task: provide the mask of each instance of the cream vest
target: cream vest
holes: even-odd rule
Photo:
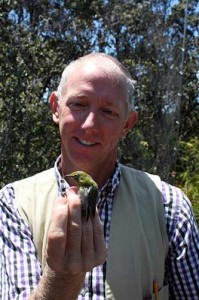
[[[168,287],[164,286],[165,266],[165,262],[168,250],[168,240],[166,230],[162,200],[161,183],[159,176],[152,175],[121,165],[121,180],[114,197],[110,234],[110,240],[108,248],[106,276],[106,299],[114,300],[128,300],[155,299],[153,292],[153,280],[157,278],[160,290],[158,297],[159,300],[164,300],[168,299]],[[33,237],[34,243],[38,252],[39,259],[43,267],[45,266],[45,251],[47,235],[52,213],[53,205],[58,193],[58,189],[53,168],[33,176],[14,183],[16,200],[20,214],[30,227]]]

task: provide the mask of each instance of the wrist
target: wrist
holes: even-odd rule
[[[46,265],[43,276],[42,277],[38,287],[35,291],[31,298],[28,299],[31,300],[76,300],[82,287],[84,282],[85,274],[84,272],[74,275],[57,272],[53,270],[47,265]]]

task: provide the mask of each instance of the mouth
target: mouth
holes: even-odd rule
[[[77,141],[82,145],[90,147],[97,145],[97,143],[84,140],[80,139],[77,138]]]

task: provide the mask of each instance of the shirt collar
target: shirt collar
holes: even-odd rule
[[[111,193],[113,193],[118,185],[119,185],[121,175],[121,171],[120,166],[118,162],[119,161],[116,161],[114,173],[109,177],[107,181],[104,185],[100,190],[99,193],[102,194],[104,192],[108,194]]]
[[[113,193],[118,185],[119,185],[121,174],[121,169],[118,161],[116,161],[114,173],[109,177],[107,181],[101,189],[100,188],[99,194],[106,193]],[[61,172],[60,166],[61,160],[61,154],[56,160],[54,166],[55,175],[58,186],[58,191],[59,195],[63,193],[65,193],[66,189],[70,187],[69,186],[65,179],[62,177]]]
[[[58,194],[60,195],[64,193],[65,193],[66,189],[70,187],[69,186],[65,179],[62,177],[61,172],[61,167],[60,169],[61,161],[61,154],[56,160],[54,166],[55,175],[58,186]]]

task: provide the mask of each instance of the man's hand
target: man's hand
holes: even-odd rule
[[[38,287],[29,299],[30,300],[52,300],[63,300],[76,300],[84,282],[85,272],[89,271],[96,266],[103,264],[106,258],[106,248],[104,240],[103,230],[97,211],[94,218],[89,218],[88,222],[82,221],[81,212],[81,203],[75,187],[71,187],[67,192],[67,197],[60,197],[55,204],[53,212],[51,224],[49,229],[46,256],[46,260],[47,264]]]
[[[81,203],[78,195],[77,194],[77,190],[74,186],[67,191],[67,197],[63,197],[59,198],[55,206],[51,224],[49,229],[47,249],[47,263],[50,268],[56,272],[75,275],[80,273],[89,271],[95,266],[103,264],[106,258],[106,248],[104,240],[103,229],[98,214],[93,218],[82,222],[81,213]]]

